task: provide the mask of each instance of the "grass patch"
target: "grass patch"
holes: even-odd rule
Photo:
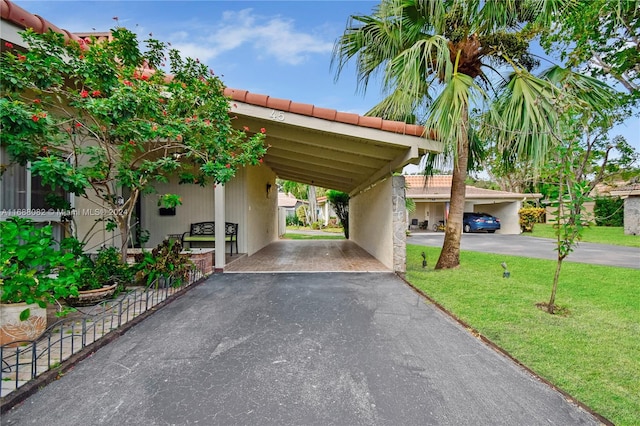
[[[343,228],[341,227],[328,227],[320,229],[313,229],[312,227],[306,226],[287,226],[286,229],[288,231],[293,231],[295,234],[295,231],[320,231],[333,234],[344,234]]]
[[[291,232],[287,232],[287,233],[280,237],[283,239],[300,240],[343,240],[345,239],[344,235],[340,235],[330,234],[325,235],[319,234],[315,235],[295,233]]]
[[[638,271],[632,269],[564,262],[556,301],[563,309],[564,315],[550,315],[538,308],[535,304],[549,302],[555,261],[463,251],[461,255],[461,267],[454,270],[432,271],[440,252],[440,248],[407,245],[407,280],[427,294],[459,318],[504,349],[537,373],[618,425],[640,425],[640,312]],[[511,275],[508,279],[502,278],[501,262],[506,262]],[[426,270],[422,268],[421,251],[426,252],[429,265]]]
[[[640,236],[636,235],[625,235],[623,227],[604,227],[592,226],[584,231],[582,242],[586,242],[606,244],[633,247],[640,247]],[[552,224],[535,224],[534,228],[532,233],[524,233],[521,235],[535,237],[556,239],[555,231]]]

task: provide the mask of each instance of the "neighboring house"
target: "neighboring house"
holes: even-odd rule
[[[640,235],[640,184],[636,183],[618,188],[610,192],[612,196],[616,196],[621,197],[624,201],[624,233],[628,235]]]
[[[417,228],[427,220],[429,229],[440,221],[446,221],[448,216],[452,175],[439,175],[427,178],[421,175],[406,175],[405,179],[407,187],[406,192],[406,197],[412,199],[416,205],[416,210],[409,215],[408,222],[410,227]],[[501,222],[501,228],[497,233],[508,234],[517,234],[521,233],[518,213],[524,200],[537,200],[541,198],[542,194],[534,194],[516,193],[478,188],[468,185],[466,187],[465,212],[482,212],[490,214],[499,218]]]
[[[322,196],[317,198],[318,214],[318,220],[322,222],[324,226],[328,226],[330,218],[336,218],[337,216],[334,210],[332,204],[328,200],[326,196]]]
[[[240,129],[247,127],[255,132],[266,129],[266,142],[270,147],[261,165],[240,169],[234,179],[225,185],[203,187],[192,185],[178,185],[178,178],[157,185],[158,193],[173,193],[181,195],[183,204],[170,217],[159,211],[157,195],[144,196],[136,209],[141,228],[151,231],[147,247],[153,247],[169,235],[188,231],[190,223],[215,220],[217,232],[224,229],[224,222],[238,223],[238,252],[250,255],[278,239],[278,203],[276,177],[350,193],[350,238],[392,270],[402,272],[405,268],[405,243],[403,230],[407,227],[403,204],[404,178],[393,175],[409,163],[416,163],[423,154],[441,151],[441,144],[424,137],[424,129],[420,126],[373,117],[366,117],[236,89],[226,88],[225,93],[230,99],[230,112],[236,119],[232,122]],[[18,32],[28,27],[40,33],[51,29],[73,39],[78,37],[21,8],[8,0],[1,0],[1,47],[7,42],[26,48]],[[35,206],[37,182],[25,170],[13,170],[13,177],[2,176],[3,209],[26,209]],[[119,239],[103,228],[104,222],[98,222],[90,245],[119,244]],[[215,268],[222,271],[225,264],[225,242],[217,238],[215,249]],[[100,217],[78,216],[76,220],[78,234],[87,233]],[[95,206],[82,197],[70,200],[78,211]],[[46,222],[58,222],[60,217],[30,216],[35,219]],[[1,161],[5,166],[9,161],[3,154]],[[12,179],[23,179],[18,187]],[[11,188],[16,188],[12,195],[8,195]]]

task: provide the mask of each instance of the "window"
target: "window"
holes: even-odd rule
[[[36,175],[32,175],[28,167],[13,163],[9,165],[8,156],[3,149],[0,155],[1,162],[5,172],[0,177],[0,184],[2,191],[0,199],[0,210],[39,210],[44,211],[49,210],[52,206],[48,205],[45,197],[49,194],[55,194],[68,200],[68,197],[60,187],[54,191],[48,186],[43,185],[41,177]]]
[[[9,217],[18,216],[31,219],[36,222],[51,223],[54,227],[54,235],[58,241],[63,235],[63,228],[60,224],[61,214],[46,203],[46,195],[52,193],[69,200],[68,195],[61,189],[53,190],[48,186],[42,184],[42,179],[38,176],[31,174],[29,167],[9,162],[9,158],[3,147],[0,151],[0,170],[4,170],[0,177],[0,220],[5,220]]]

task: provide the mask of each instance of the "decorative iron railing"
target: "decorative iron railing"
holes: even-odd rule
[[[0,395],[3,399],[11,393],[46,372],[58,367],[73,355],[86,348],[105,336],[161,303],[167,300],[183,289],[205,278],[204,270],[205,262],[196,259],[186,281],[178,283],[168,279],[161,278],[145,287],[133,287],[114,299],[105,301],[83,312],[80,307],[77,312],[49,326],[41,337],[34,341],[20,341],[0,346],[0,354],[2,370],[0,384]]]

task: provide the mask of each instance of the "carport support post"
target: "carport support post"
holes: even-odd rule
[[[220,272],[224,269],[225,263],[225,249],[226,251],[225,234],[225,186],[221,184],[214,185],[214,199],[215,205],[214,209],[215,229],[216,240],[215,241],[215,259],[214,269],[216,272]]]
[[[405,185],[405,176],[392,176],[392,195],[393,241],[393,267],[395,272],[402,274],[406,273],[406,241],[407,219]]]

